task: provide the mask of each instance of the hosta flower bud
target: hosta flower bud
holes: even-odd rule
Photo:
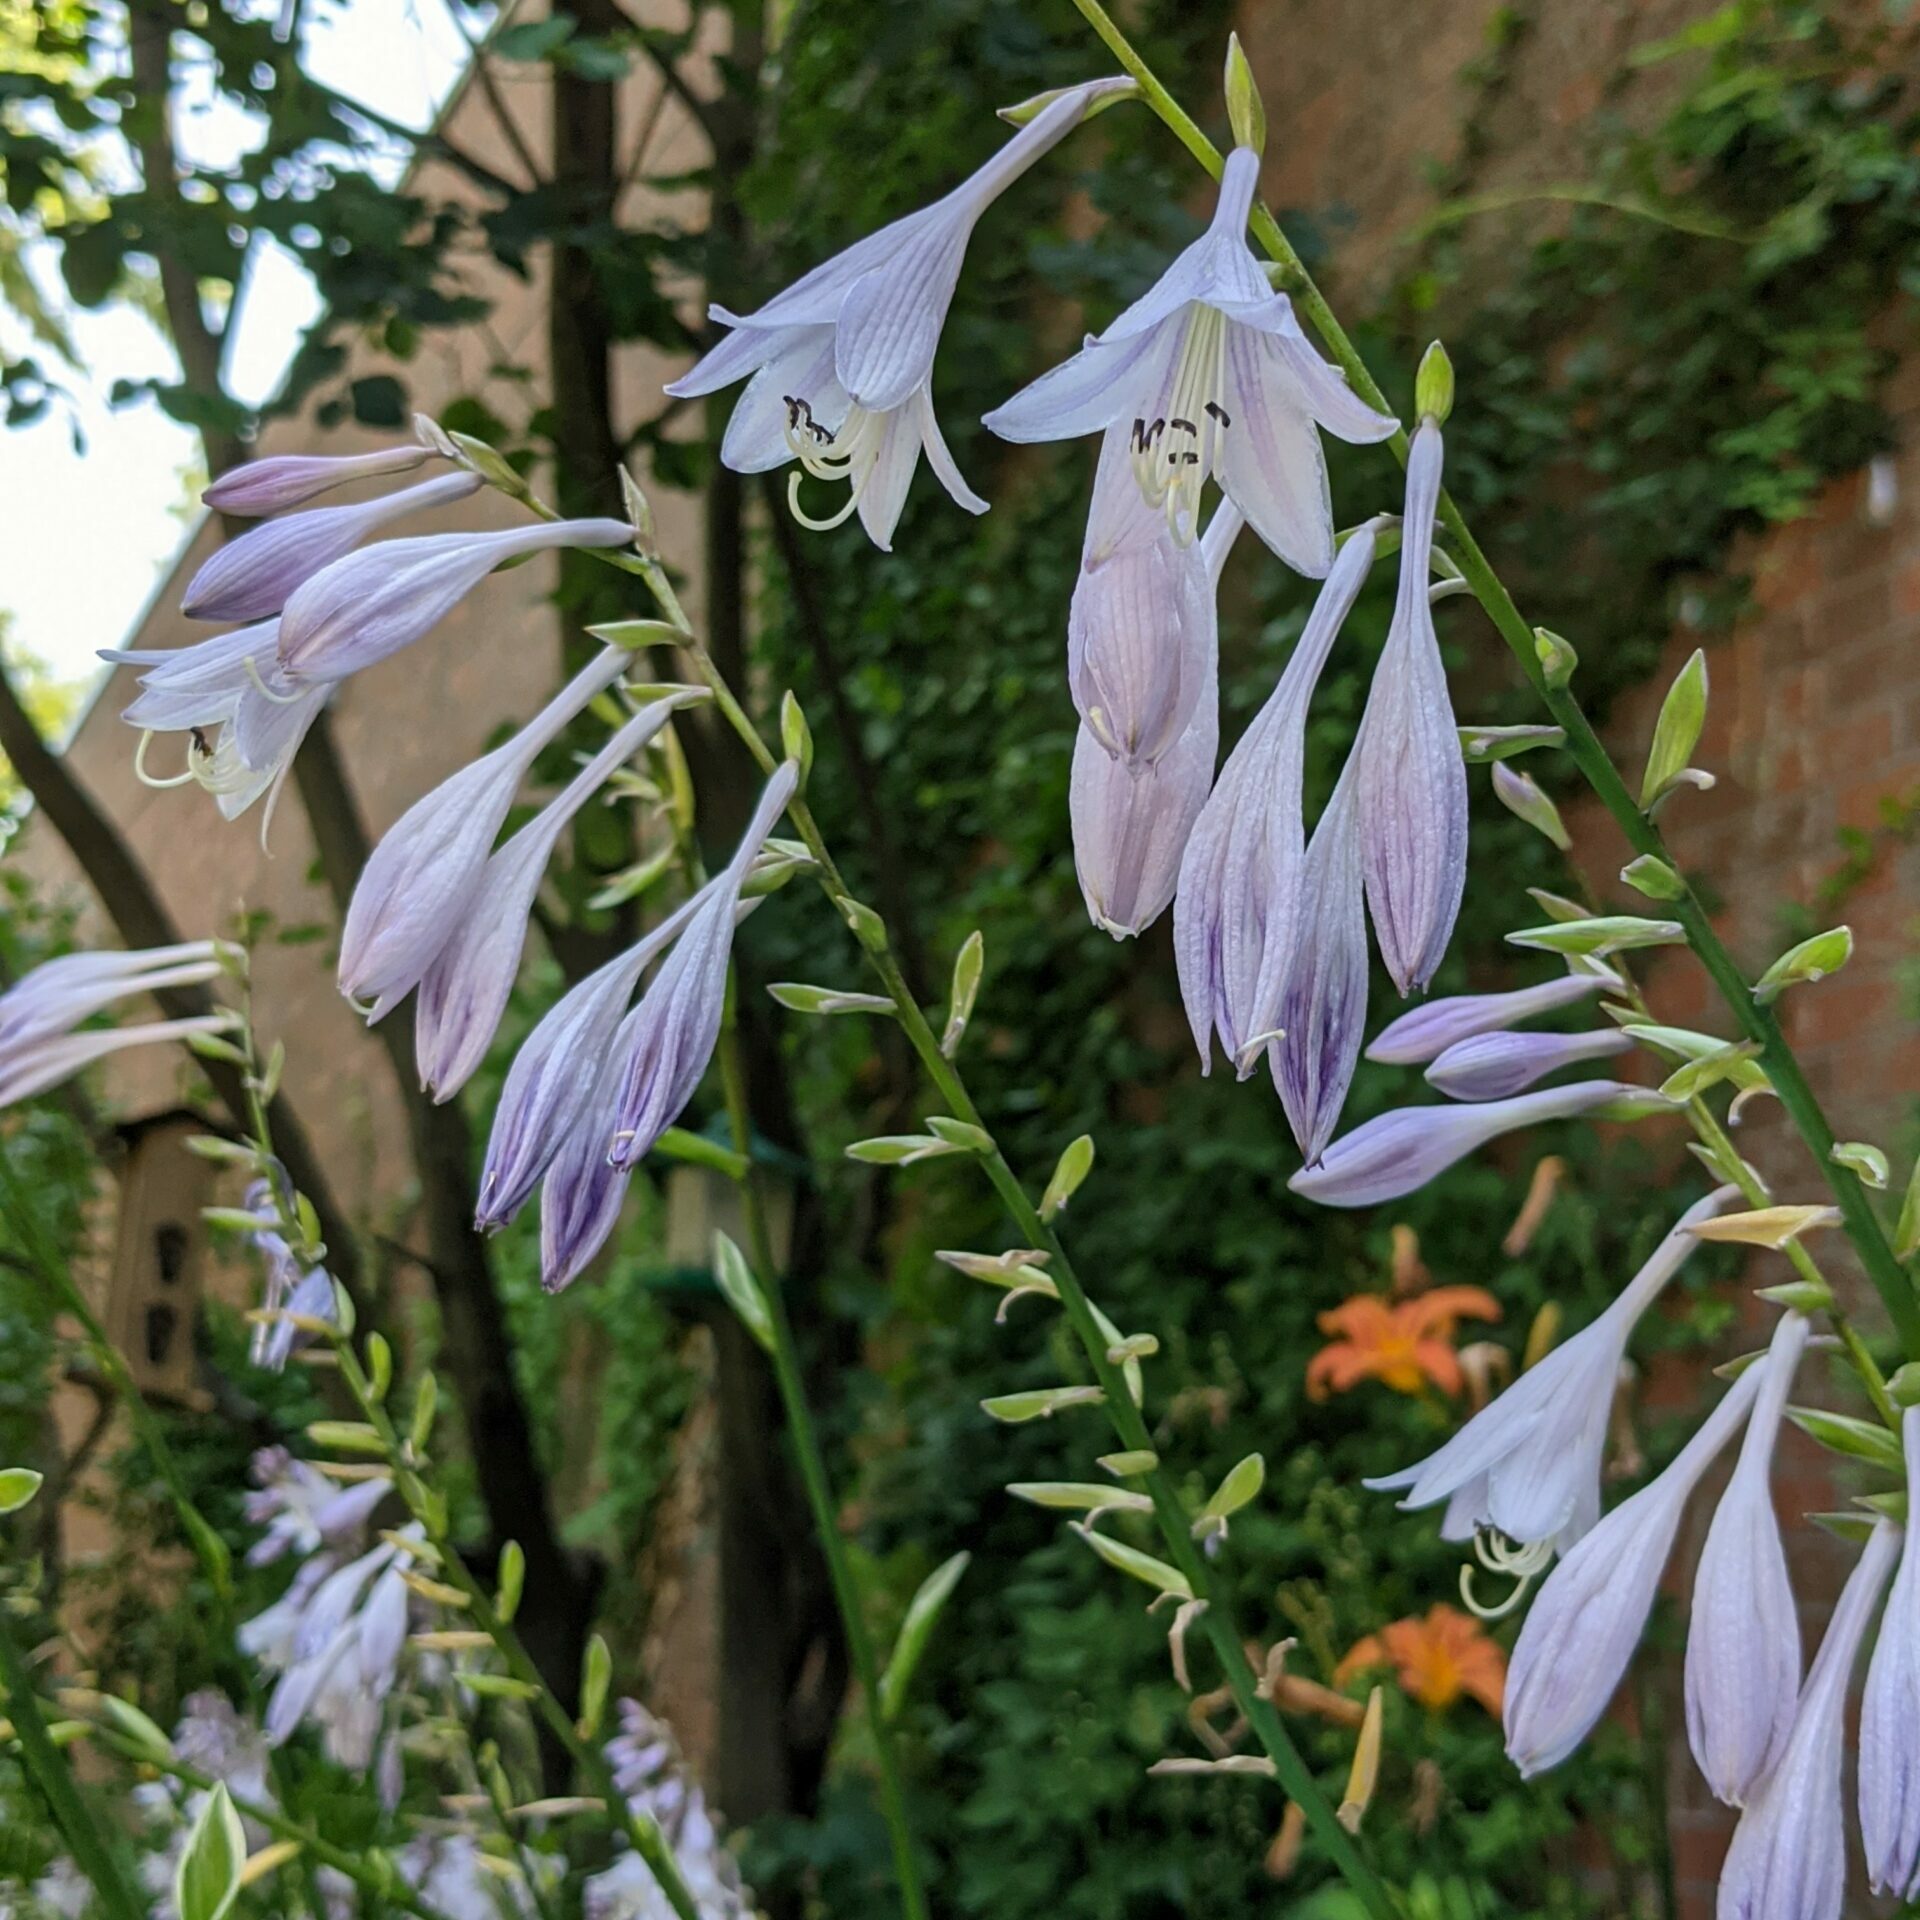
[[[1920,1485],[1920,1410],[1909,1405],[1902,1414],[1901,1429],[1910,1515],[1900,1561],[1869,1667],[1861,1708],[1858,1773],[1860,1823],[1870,1882],[1875,1891],[1910,1901],[1920,1889],[1920,1529],[1914,1525],[1914,1505]]]
[[[298,455],[265,456],[233,468],[203,489],[202,499],[213,511],[255,519],[281,513],[351,481],[411,471],[432,456],[424,445],[404,444],[348,456]]]
[[[1617,1030],[1600,1030],[1581,1034],[1506,1032],[1481,1034],[1453,1044],[1428,1067],[1425,1078],[1437,1090],[1451,1099],[1473,1102],[1503,1099],[1519,1094],[1539,1080],[1570,1065],[1625,1053],[1635,1044],[1631,1035]]]
[[[1441,998],[1413,1008],[1389,1024],[1366,1050],[1366,1057],[1377,1062],[1408,1065],[1428,1062],[1469,1037],[1514,1026],[1526,1019],[1570,1006],[1599,992],[1608,982],[1593,975],[1575,975],[1508,992]]]

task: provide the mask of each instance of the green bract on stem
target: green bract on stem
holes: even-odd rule
[[[1844,1229],[1882,1301],[1908,1358],[1920,1358],[1920,1298],[1891,1245],[1862,1181],[1852,1167],[1832,1157],[1837,1138],[1774,1014],[1733,959],[1648,812],[1638,804],[1562,674],[1543,667],[1536,637],[1448,493],[1441,491],[1438,512],[1448,551],[1554,721],[1566,734],[1565,746],[1587,784],[1624,833],[1636,855],[1656,859],[1678,879],[1680,889],[1668,907],[1739,1027],[1760,1048],[1758,1058],[1841,1211]],[[1272,214],[1256,198],[1250,213],[1250,230],[1277,266],[1279,279],[1362,400],[1385,411],[1388,403],[1370,370]],[[1151,70],[1098,0],[1073,2],[1121,67],[1139,85],[1140,96],[1210,175],[1220,177],[1224,157]],[[1404,465],[1410,443],[1400,433],[1387,442]]]

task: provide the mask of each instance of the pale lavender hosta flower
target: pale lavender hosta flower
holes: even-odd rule
[[[504,744],[471,763],[413,805],[380,840],[357,881],[342,935],[338,977],[343,994],[371,1006],[370,1021],[383,1017],[419,982],[460,926],[520,784],[540,751],[599,693],[616,679],[630,657],[610,647],[586,667],[530,722]]]
[[[408,443],[347,456],[301,455],[266,456],[233,468],[203,489],[202,500],[212,510],[241,517],[263,518],[297,507],[339,486],[359,479],[378,478],[412,470],[432,457],[427,447]]]
[[[259,1728],[221,1694],[209,1689],[188,1695],[169,1742],[178,1761],[210,1781],[225,1783],[237,1803],[271,1809],[279,1806],[270,1771],[270,1751]],[[190,1788],[166,1775],[135,1787],[130,1797],[153,1822],[164,1826],[164,1845],[141,1855],[139,1867],[142,1884],[152,1897],[151,1920],[179,1920],[172,1894],[179,1862],[210,1789]],[[242,1816],[250,1851],[266,1846],[273,1837],[268,1827]]]
[[[1901,1552],[1901,1529],[1884,1519],[1876,1523],[1836,1605],[1800,1696],[1786,1750],[1746,1805],[1723,1864],[1716,1902],[1716,1920],[1840,1920],[1845,1897],[1847,1843],[1842,1782],[1845,1744],[1845,1712],[1850,1675],[1883,1588]]]
[[[258,622],[279,614],[292,592],[323,568],[344,557],[384,526],[408,515],[471,497],[482,484],[472,473],[454,473],[435,477],[410,488],[352,505],[317,508],[272,520],[224,544],[197,570],[182,596],[181,612],[191,619],[220,622]]]
[[[1177,539],[1195,538],[1202,487],[1214,478],[1263,540],[1290,566],[1309,577],[1324,577],[1335,559],[1330,494],[1317,426],[1355,444],[1389,438],[1398,422],[1366,405],[1305,339],[1286,294],[1274,292],[1244,233],[1260,169],[1257,154],[1237,148],[1227,160],[1210,229],[1175,260],[1157,283],[1076,355],[985,416],[986,425],[1006,439],[1023,442],[1077,437],[1119,423],[1126,429],[1139,490],[1166,515]]]
[[[1327,1148],[1318,1165],[1303,1168],[1288,1181],[1291,1190],[1321,1205],[1356,1208],[1399,1198],[1427,1184],[1467,1154],[1501,1135],[1535,1123],[1580,1115],[1618,1103],[1655,1113],[1671,1106],[1644,1088],[1608,1080],[1594,1080],[1478,1104],[1400,1108],[1366,1121]]]
[[[522,1848],[511,1867],[496,1861],[466,1832],[420,1835],[399,1849],[393,1858],[402,1878],[440,1920],[533,1920],[539,1910],[521,1867],[528,1865],[545,1875],[560,1866],[555,1856]]]
[[[391,1488],[391,1482],[382,1477],[340,1485],[278,1446],[257,1451],[251,1466],[257,1489],[246,1494],[244,1510],[248,1522],[266,1530],[247,1553],[248,1565],[268,1565],[290,1552],[304,1559],[323,1552],[338,1555],[357,1551],[370,1518]]]
[[[250,1355],[253,1364],[275,1372],[283,1371],[297,1344],[306,1336],[299,1321],[335,1321],[338,1309],[334,1278],[321,1267],[303,1268],[279,1229],[282,1213],[276,1201],[276,1186],[281,1200],[290,1191],[283,1170],[275,1163],[273,1175],[250,1184],[242,1204],[261,1224],[245,1237],[264,1263],[266,1283],[251,1338]]]
[[[1599,1519],[1602,1471],[1609,1419],[1629,1338],[1637,1322],[1700,1243],[1691,1229],[1721,1211],[1738,1193],[1725,1185],[1691,1206],[1613,1303],[1590,1326],[1551,1350],[1434,1453],[1404,1470],[1365,1481],[1370,1488],[1405,1492],[1401,1507],[1413,1510],[1447,1502],[1444,1538],[1464,1538],[1488,1524],[1521,1545],[1552,1543],[1564,1550],[1589,1531]]]
[[[722,463],[740,473],[764,472],[797,460],[807,475],[849,485],[849,498],[833,517],[816,522],[798,507],[801,474],[791,476],[790,498],[803,525],[832,528],[856,512],[875,545],[887,551],[923,449],[948,495],[969,512],[982,513],[988,505],[966,486],[940,433],[929,392],[933,360],[973,227],[990,202],[1080,121],[1099,98],[1130,83],[1110,78],[1067,90],[1052,101],[981,168],[937,203],[881,229],[808,273],[753,314],[737,315],[715,304],[709,315],[733,330],[665,391],[679,398],[712,394],[751,374],[752,380],[734,410],[721,446]]]
[[[294,684],[336,683],[418,641],[493,570],[511,560],[553,549],[622,547],[631,544],[635,530],[627,522],[609,519],[575,519],[493,531],[462,532],[385,541],[337,560],[303,583],[288,599],[279,622],[278,655],[281,670]]]
[[[1115,757],[1085,720],[1076,735],[1070,785],[1070,813],[1077,874],[1092,923],[1119,939],[1135,936],[1157,919],[1174,897],[1186,844],[1211,787],[1218,747],[1217,631],[1212,618],[1213,595],[1232,542],[1245,521],[1228,502],[1216,511],[1201,541],[1200,559],[1206,570],[1207,619],[1199,695],[1177,740],[1149,766]],[[1162,528],[1155,537],[1158,546],[1171,546]],[[1177,621],[1177,609],[1168,609],[1168,624]]]
[[[588,1097],[564,1127],[546,1163],[540,1185],[540,1268],[543,1291],[557,1293],[572,1283],[606,1243],[617,1225],[634,1169],[631,1165],[614,1166],[610,1157],[615,1110],[623,1079],[623,1062],[636,1044],[644,1016],[644,1004],[629,1011],[615,1029],[609,1056]]]
[[[40,963],[0,994],[0,1072],[16,1049],[59,1036],[121,998],[163,988],[207,983],[222,973],[219,942],[204,940],[138,950],[102,949],[75,951]]]
[[[1398,595],[1390,631],[1376,668],[1357,742],[1362,836],[1368,904],[1384,964],[1402,995],[1425,988],[1444,958],[1465,886],[1469,807],[1465,771],[1429,599],[1429,574],[1443,455],[1441,428],[1429,418],[1416,431],[1409,452]]]
[[[1809,1332],[1804,1316],[1790,1312],[1778,1323],[1767,1356],[1753,1368],[1764,1375],[1733,1475],[1716,1509],[1695,1576],[1685,1659],[1685,1702],[1690,1747],[1708,1787],[1727,1804],[1744,1805],[1786,1747],[1802,1677],[1799,1625],[1771,1485],[1772,1455],[1783,1411]]]
[[[456,928],[420,981],[416,1005],[416,1050],[423,1086],[440,1103],[453,1096],[480,1066],[507,1005],[518,970],[534,900],[557,841],[574,816],[622,763],[654,736],[678,708],[709,697],[703,689],[690,689],[653,701],[628,720],[540,813],[488,858]]]
[[[414,1525],[330,1573],[311,1591],[294,1629],[288,1657],[265,1711],[265,1731],[270,1746],[283,1746],[306,1720],[321,1731],[326,1752],[336,1765],[363,1772],[372,1764],[388,1697],[398,1679],[409,1630],[410,1591],[402,1575],[412,1567],[412,1555],[397,1541],[417,1535]]]
[[[1635,1044],[1631,1036],[1615,1028],[1575,1034],[1518,1032],[1483,1033],[1454,1044],[1430,1064],[1424,1077],[1436,1090],[1454,1101],[1481,1102],[1510,1098],[1565,1067],[1625,1053]]]
[[[140,1046],[179,1041],[188,1042],[197,1036],[220,1034],[233,1028],[233,1015],[218,1013],[167,1020],[148,1024],[53,1036],[0,1051],[0,1111],[43,1092],[69,1079],[99,1059]]]
[[[1868,1670],[1859,1724],[1858,1793],[1861,1832],[1870,1881],[1875,1891],[1910,1901],[1920,1893],[1920,1532],[1912,1523],[1920,1497],[1920,1407],[1903,1411],[1901,1428],[1909,1497],[1909,1521],[1900,1562]]]
[[[1689,1496],[1744,1419],[1762,1384],[1758,1370],[1751,1369],[1734,1383],[1670,1465],[1650,1483],[1600,1520],[1572,1546],[1535,1596],[1509,1662],[1503,1717],[1507,1753],[1524,1777],[1530,1778],[1559,1764],[1575,1751],[1606,1711],[1639,1642]]]
[[[1210,1071],[1215,1033],[1240,1077],[1250,1075],[1275,1026],[1278,997],[1294,953],[1305,851],[1301,796],[1307,711],[1313,688],[1372,562],[1375,532],[1370,524],[1356,531],[1342,548],[1273,694],[1238,742],[1193,827],[1181,865],[1174,921],[1175,954],[1182,996],[1204,1071]]]
[[[1368,958],[1359,826],[1357,762],[1351,755],[1306,849],[1297,904],[1297,934],[1273,1018],[1281,1036],[1268,1046],[1268,1062],[1290,1127],[1307,1167],[1319,1165],[1337,1123],[1358,1061],[1368,997]]]
[[[531,1195],[576,1124],[584,1120],[616,1052],[615,1039],[635,987],[647,966],[667,948],[720,883],[714,880],[632,947],[571,988],[544,1016],[516,1053],[498,1100],[480,1184],[475,1226],[494,1232],[511,1220]],[[610,1112],[613,1089],[608,1089],[605,1105]]]
[[[1602,990],[1609,982],[1598,975],[1577,974],[1508,992],[1440,998],[1412,1008],[1391,1022],[1365,1051],[1368,1060],[1392,1064],[1425,1064],[1468,1038],[1517,1026],[1521,1021],[1573,1005]]]
[[[702,1920],[744,1920],[754,1909],[730,1850],[726,1847],[700,1787],[683,1764],[669,1728],[632,1699],[619,1702],[620,1731],[604,1748],[616,1785],[632,1810],[651,1819],[669,1846]],[[624,1851],[609,1869],[588,1879],[583,1889],[584,1920],[672,1920],[673,1909],[640,1855]]]
[[[618,1051],[622,1071],[608,1160],[624,1170],[636,1164],[686,1106],[706,1068],[719,1034],[737,905],[754,858],[794,793],[799,771],[793,762],[783,762],[768,779],[752,819],[711,897],[681,933],[635,1011],[637,1023]]]

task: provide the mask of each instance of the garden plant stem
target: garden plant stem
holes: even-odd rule
[[[1667,905],[1746,1037],[1758,1043],[1760,1061],[1841,1210],[1845,1231],[1891,1318],[1907,1358],[1920,1359],[1920,1302],[1908,1272],[1894,1253],[1862,1182],[1852,1169],[1831,1159],[1836,1137],[1770,1007],[1759,1002],[1653,822],[1631,794],[1583,710],[1568,688],[1549,684],[1535,651],[1535,635],[1484,554],[1449,493],[1441,492],[1438,514],[1452,558],[1552,717],[1567,732],[1566,749],[1597,798],[1613,817],[1636,853],[1660,859],[1680,877],[1684,893]],[[1280,270],[1280,284],[1306,316],[1358,395],[1383,414],[1392,411],[1369,369],[1273,216],[1257,199],[1249,216],[1252,231]],[[1207,172],[1219,178],[1223,156],[1150,69],[1098,0],[1073,0],[1076,7],[1141,91],[1140,95]],[[1409,442],[1402,431],[1387,443],[1404,466]]]

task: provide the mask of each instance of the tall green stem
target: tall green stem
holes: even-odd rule
[[[0,1682],[4,1683],[8,1711],[26,1768],[43,1796],[76,1864],[99,1896],[110,1920],[141,1920],[147,1908],[132,1892],[109,1840],[84,1799],[66,1761],[50,1737],[26,1661],[14,1639],[4,1608],[0,1608]]]
[[[1847,1233],[1910,1358],[1920,1358],[1920,1302],[1856,1173],[1831,1158],[1836,1137],[1770,1007],[1755,1000],[1750,982],[1730,955],[1685,876],[1683,895],[1663,908],[1682,924],[1689,942],[1746,1037],[1759,1044],[1759,1060],[1833,1194]],[[1656,825],[1638,805],[1574,695],[1567,688],[1548,685],[1536,654],[1534,633],[1484,554],[1451,496],[1442,492],[1438,514],[1453,559],[1539,697],[1567,735],[1566,748],[1597,798],[1615,820],[1637,854],[1651,855],[1682,873]],[[1371,372],[1271,213],[1257,201],[1249,218],[1252,232],[1281,270],[1282,283],[1361,398],[1382,412],[1392,411]],[[1077,8],[1126,72],[1140,84],[1142,97],[1200,164],[1217,179],[1224,168],[1221,154],[1147,65],[1098,0],[1073,0]],[[1404,465],[1407,439],[1399,433],[1389,443]]]
[[[878,1661],[838,1520],[838,1514],[801,1371],[798,1352],[751,1155],[751,1124],[734,1008],[737,977],[730,974],[726,1017],[717,1053],[734,1149],[749,1162],[740,1184],[750,1246],[749,1255],[767,1305],[772,1337],[768,1350],[815,1527],[827,1565],[875,1753],[882,1802],[905,1920],[925,1920],[928,1910],[913,1843],[893,1731],[883,1714]]]

